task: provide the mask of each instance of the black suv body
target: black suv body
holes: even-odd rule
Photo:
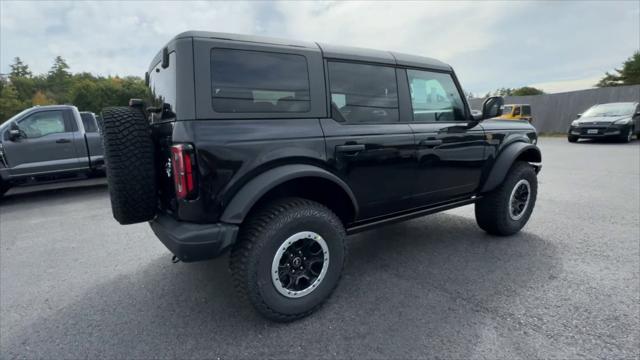
[[[344,235],[386,224],[474,203],[479,226],[492,234],[507,235],[517,232],[527,222],[534,205],[541,160],[535,129],[526,121],[491,120],[500,112],[501,98],[490,98],[484,104],[482,118],[473,118],[453,68],[433,59],[398,53],[221,33],[189,32],[176,36],[152,61],[147,77],[154,98],[144,104],[133,99],[130,108],[105,109],[103,113],[107,164],[114,215],[122,224],[149,220],[154,233],[182,262],[212,259],[231,247],[231,267],[240,290],[262,314],[277,320],[291,320],[310,313],[328,296],[338,280],[344,256]]]

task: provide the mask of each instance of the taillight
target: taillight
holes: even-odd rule
[[[195,197],[196,190],[195,175],[194,171],[195,165],[195,160],[192,146],[187,144],[178,144],[171,147],[171,158],[176,196],[179,199],[189,199]]]

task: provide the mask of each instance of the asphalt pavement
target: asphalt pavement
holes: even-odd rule
[[[120,226],[112,217],[104,179],[12,191],[0,203],[0,358],[296,358],[456,358],[639,358],[640,349],[640,140],[629,144],[583,142],[571,145],[563,138],[542,138],[540,145],[543,155],[538,201],[529,224],[517,235],[503,239],[486,235],[475,224],[472,205],[349,237],[350,252],[343,279],[330,300],[314,315],[290,324],[276,324],[263,319],[235,295],[225,257],[202,263],[171,263],[171,256],[145,224]]]

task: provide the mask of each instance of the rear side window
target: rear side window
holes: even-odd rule
[[[81,117],[85,131],[85,132],[89,132],[93,133],[98,132],[97,124],[95,119],[93,115],[89,113],[81,113]]]
[[[530,116],[531,114],[531,107],[527,105],[526,105],[522,107],[522,115],[525,116]]]
[[[349,123],[390,123],[399,121],[397,87],[395,69],[391,67],[341,62],[328,62],[329,71],[332,111]]]
[[[409,81],[414,121],[423,121],[427,122],[440,121],[465,121],[465,112],[462,98],[450,74],[435,72],[415,70],[407,70],[408,81]]]
[[[212,102],[214,110],[221,113],[285,113],[308,112],[310,108],[310,97],[308,68],[306,58],[301,55],[228,49],[213,49],[211,55],[212,91]]]

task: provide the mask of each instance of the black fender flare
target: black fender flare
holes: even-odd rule
[[[531,162],[541,162],[541,153],[539,149],[536,145],[519,141],[508,145],[502,150],[493,164],[493,166],[482,187],[480,192],[485,193],[494,189],[502,183],[512,165],[520,155],[526,152],[531,152],[534,154],[532,159],[527,159]],[[535,170],[539,170],[540,166],[537,166]]]
[[[234,196],[225,209],[220,219],[223,223],[240,224],[253,207],[263,195],[277,186],[286,182],[297,178],[310,177],[322,178],[330,181],[338,185],[349,197],[353,205],[356,216],[358,212],[358,205],[355,196],[347,184],[336,175],[328,171],[313,165],[301,164],[289,164],[270,169],[264,172],[247,182]]]

